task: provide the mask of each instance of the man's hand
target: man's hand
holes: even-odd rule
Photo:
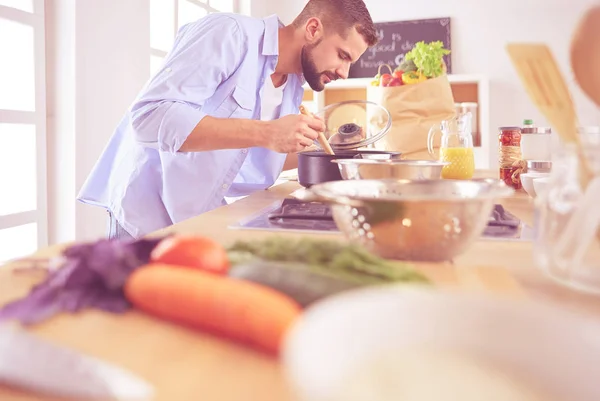
[[[299,152],[312,145],[314,140],[318,139],[318,132],[324,132],[326,128],[322,120],[314,117],[303,115],[288,115],[279,119],[269,122],[269,131],[270,135],[267,139],[267,148],[280,153],[290,153]]]

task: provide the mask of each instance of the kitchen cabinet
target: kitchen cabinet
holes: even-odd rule
[[[476,168],[481,169],[492,168],[491,151],[495,130],[490,126],[489,93],[489,79],[483,75],[449,74],[448,78],[451,85],[455,103],[477,103],[477,127],[478,137],[474,138],[474,148]],[[315,92],[305,85],[303,104],[310,110],[315,112],[328,105],[347,100],[366,100],[367,88],[370,84],[372,78],[350,78],[329,83],[322,92]]]

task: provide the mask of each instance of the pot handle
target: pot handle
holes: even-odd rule
[[[295,198],[301,201],[308,202],[321,202],[327,204],[338,204],[345,205],[353,207],[365,207],[365,203],[359,200],[351,199],[347,197],[342,196],[338,196],[334,199],[320,195],[309,189],[304,188],[294,192],[292,195]]]

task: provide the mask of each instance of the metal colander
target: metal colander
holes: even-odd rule
[[[336,225],[349,240],[362,245],[371,251],[385,258],[401,260],[438,262],[451,260],[465,251],[484,231],[497,199],[511,195],[514,191],[499,180],[403,180],[385,179],[381,180],[356,180],[336,181],[315,185],[296,196],[306,200],[323,202],[330,205]]]

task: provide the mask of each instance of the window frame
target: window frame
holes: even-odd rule
[[[179,29],[179,0],[162,0],[165,1],[171,1],[173,8],[173,22],[174,30],[172,34],[174,39]],[[205,0],[206,2],[199,0],[183,0],[204,9],[209,13],[221,12],[222,11],[210,6],[211,0]],[[159,57],[164,59],[168,55],[168,50],[160,49],[150,46],[150,56]],[[240,13],[242,8],[242,0],[233,0],[233,13]],[[152,24],[149,28],[152,29]]]
[[[37,209],[5,215],[0,215],[0,230],[7,229],[28,224],[35,223],[37,228],[37,249],[48,246],[48,207],[47,184],[47,157],[46,116],[46,86],[45,23],[45,0],[33,0],[33,12],[24,11],[0,4],[0,18],[30,26],[33,28],[34,46],[35,111],[25,111],[0,109],[0,123],[21,124],[34,125],[36,134],[36,197]]]

